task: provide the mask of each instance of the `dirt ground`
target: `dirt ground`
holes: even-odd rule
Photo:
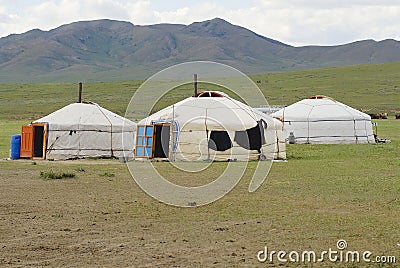
[[[0,266],[27,267],[146,267],[165,266],[169,267],[208,266],[240,266],[254,262],[255,256],[254,252],[246,252],[247,242],[243,234],[254,229],[261,230],[262,222],[257,220],[239,221],[228,221],[229,217],[222,217],[218,220],[218,208],[211,214],[200,208],[176,208],[162,204],[143,193],[133,180],[124,164],[114,161],[102,160],[94,161],[81,160],[77,161],[52,162],[40,161],[33,165],[31,161],[1,162],[0,215]],[[40,171],[49,169],[68,170],[77,173],[77,178],[57,180],[46,180],[39,177]]]
[[[395,179],[392,186],[377,179],[374,184],[364,184],[363,180],[354,179],[354,185],[360,182],[367,191],[389,186],[381,199],[371,198],[368,192],[360,192],[359,187],[343,187],[340,180],[335,181],[324,177],[317,180],[320,170],[300,169],[295,165],[302,165],[299,161],[274,164],[265,185],[251,195],[247,190],[250,178],[247,174],[230,193],[223,198],[209,205],[192,208],[182,208],[166,205],[155,200],[143,192],[132,178],[126,165],[115,160],[36,161],[24,160],[10,161],[0,160],[0,267],[274,267],[283,266],[310,267],[327,267],[328,263],[259,263],[256,254],[266,246],[278,250],[315,250],[320,252],[329,248],[335,248],[337,239],[347,239],[352,249],[371,250],[375,253],[400,254],[395,244],[399,242],[398,221],[399,206],[397,184]],[[51,170],[58,172],[71,172],[76,174],[76,178],[54,179],[45,179],[40,176],[41,172]],[[348,267],[336,263],[334,267]],[[382,267],[397,267],[391,265]]]

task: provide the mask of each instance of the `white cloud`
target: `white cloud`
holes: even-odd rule
[[[86,20],[106,18],[126,20],[130,19],[129,15],[124,5],[116,1],[110,0],[88,0],[84,1],[76,0],[62,0],[58,2],[54,1],[46,1],[36,6],[33,6],[31,10],[33,16],[32,20],[36,21],[43,25],[47,25],[46,28],[52,27],[56,27],[63,23],[82,20]]]
[[[189,24],[193,22],[205,20],[210,19],[221,16],[221,8],[214,3],[208,2],[203,2],[189,6],[185,6],[172,11],[165,11],[155,12],[159,22],[163,22],[182,23]]]
[[[129,20],[130,16],[127,11],[126,6],[117,1],[111,0],[87,0],[83,1],[75,0],[62,0],[60,1],[49,0],[31,5],[20,5],[26,7],[18,11],[19,15],[13,15],[5,12],[4,3],[2,9],[0,6],[0,36],[4,36],[11,33],[19,33],[27,31],[34,28],[39,28],[43,30],[48,30],[59,26],[68,23],[81,20],[89,20],[105,18],[124,20]],[[8,20],[4,21],[3,17],[7,16]]]
[[[122,0],[36,0],[32,1],[22,0],[6,1],[0,0],[0,37],[13,32],[20,33],[35,28],[46,30],[75,21],[105,18],[130,21],[137,25],[160,23],[180,23],[189,24],[195,21],[200,21],[217,17],[225,19],[234,24],[241,25],[267,37],[291,44],[297,45],[320,44],[324,45],[333,44],[341,44],[357,40],[372,38],[378,40],[389,38],[400,39],[400,34],[398,28],[400,21],[400,0],[287,0],[283,1],[277,0],[232,1],[226,0],[190,1],[174,0],[167,2],[160,0],[138,0],[134,1]]]
[[[345,1],[315,1],[317,0],[297,1],[292,0],[288,1],[259,1],[257,5],[252,9],[231,11],[226,14],[227,18],[234,23],[240,24],[268,37],[276,39],[288,43],[297,45],[318,44],[328,45],[329,44],[341,44],[362,39],[368,39],[372,38],[378,40],[389,38],[399,38],[399,32],[397,26],[400,22],[400,8],[399,1]],[[316,2],[322,2],[317,5]]]
[[[152,24],[158,22],[156,16],[156,9],[153,8],[149,0],[140,0],[138,1],[130,2],[125,5],[125,7],[130,18],[130,21],[135,24]]]

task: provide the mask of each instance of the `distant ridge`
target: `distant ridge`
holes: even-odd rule
[[[22,34],[13,34],[0,39],[0,83],[64,81],[102,81],[126,79],[144,79],[165,67],[182,62],[197,60],[208,60],[228,64],[248,74],[286,71],[311,68],[400,61],[400,42],[392,39],[381,41],[367,40],[336,46],[314,46],[294,47],[260,35],[242,27],[234,25],[219,18],[185,25],[179,24],[159,24],[144,26],[137,26],[129,22],[108,20],[82,21],[60,26],[49,31],[34,29]]]

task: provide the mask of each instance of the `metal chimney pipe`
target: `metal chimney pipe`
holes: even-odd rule
[[[198,93],[198,87],[197,78],[197,74],[194,74],[194,97],[197,97]]]
[[[78,103],[82,103],[82,82],[79,82],[79,86],[78,99]]]

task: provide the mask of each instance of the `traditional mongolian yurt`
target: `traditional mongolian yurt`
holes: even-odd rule
[[[284,138],[282,134],[282,123],[265,114],[261,113],[221,92],[201,92],[195,97],[190,97],[166,108],[138,122],[135,158],[165,158],[171,161],[230,160],[234,161],[259,160],[278,158],[286,158]]]
[[[108,110],[101,107],[97,104],[89,102],[83,103],[74,103],[66,106],[46,116],[35,121],[30,125],[22,127],[21,152],[21,157],[35,157],[60,160],[58,159],[108,157],[133,157],[133,153],[136,125],[135,123]]]
[[[284,129],[287,137],[294,138],[294,143],[329,144],[354,143],[374,143],[375,141],[372,128],[371,117],[368,115],[337,101],[328,97],[327,96],[313,96],[295,103],[276,112],[270,115],[284,122],[283,130]]]

